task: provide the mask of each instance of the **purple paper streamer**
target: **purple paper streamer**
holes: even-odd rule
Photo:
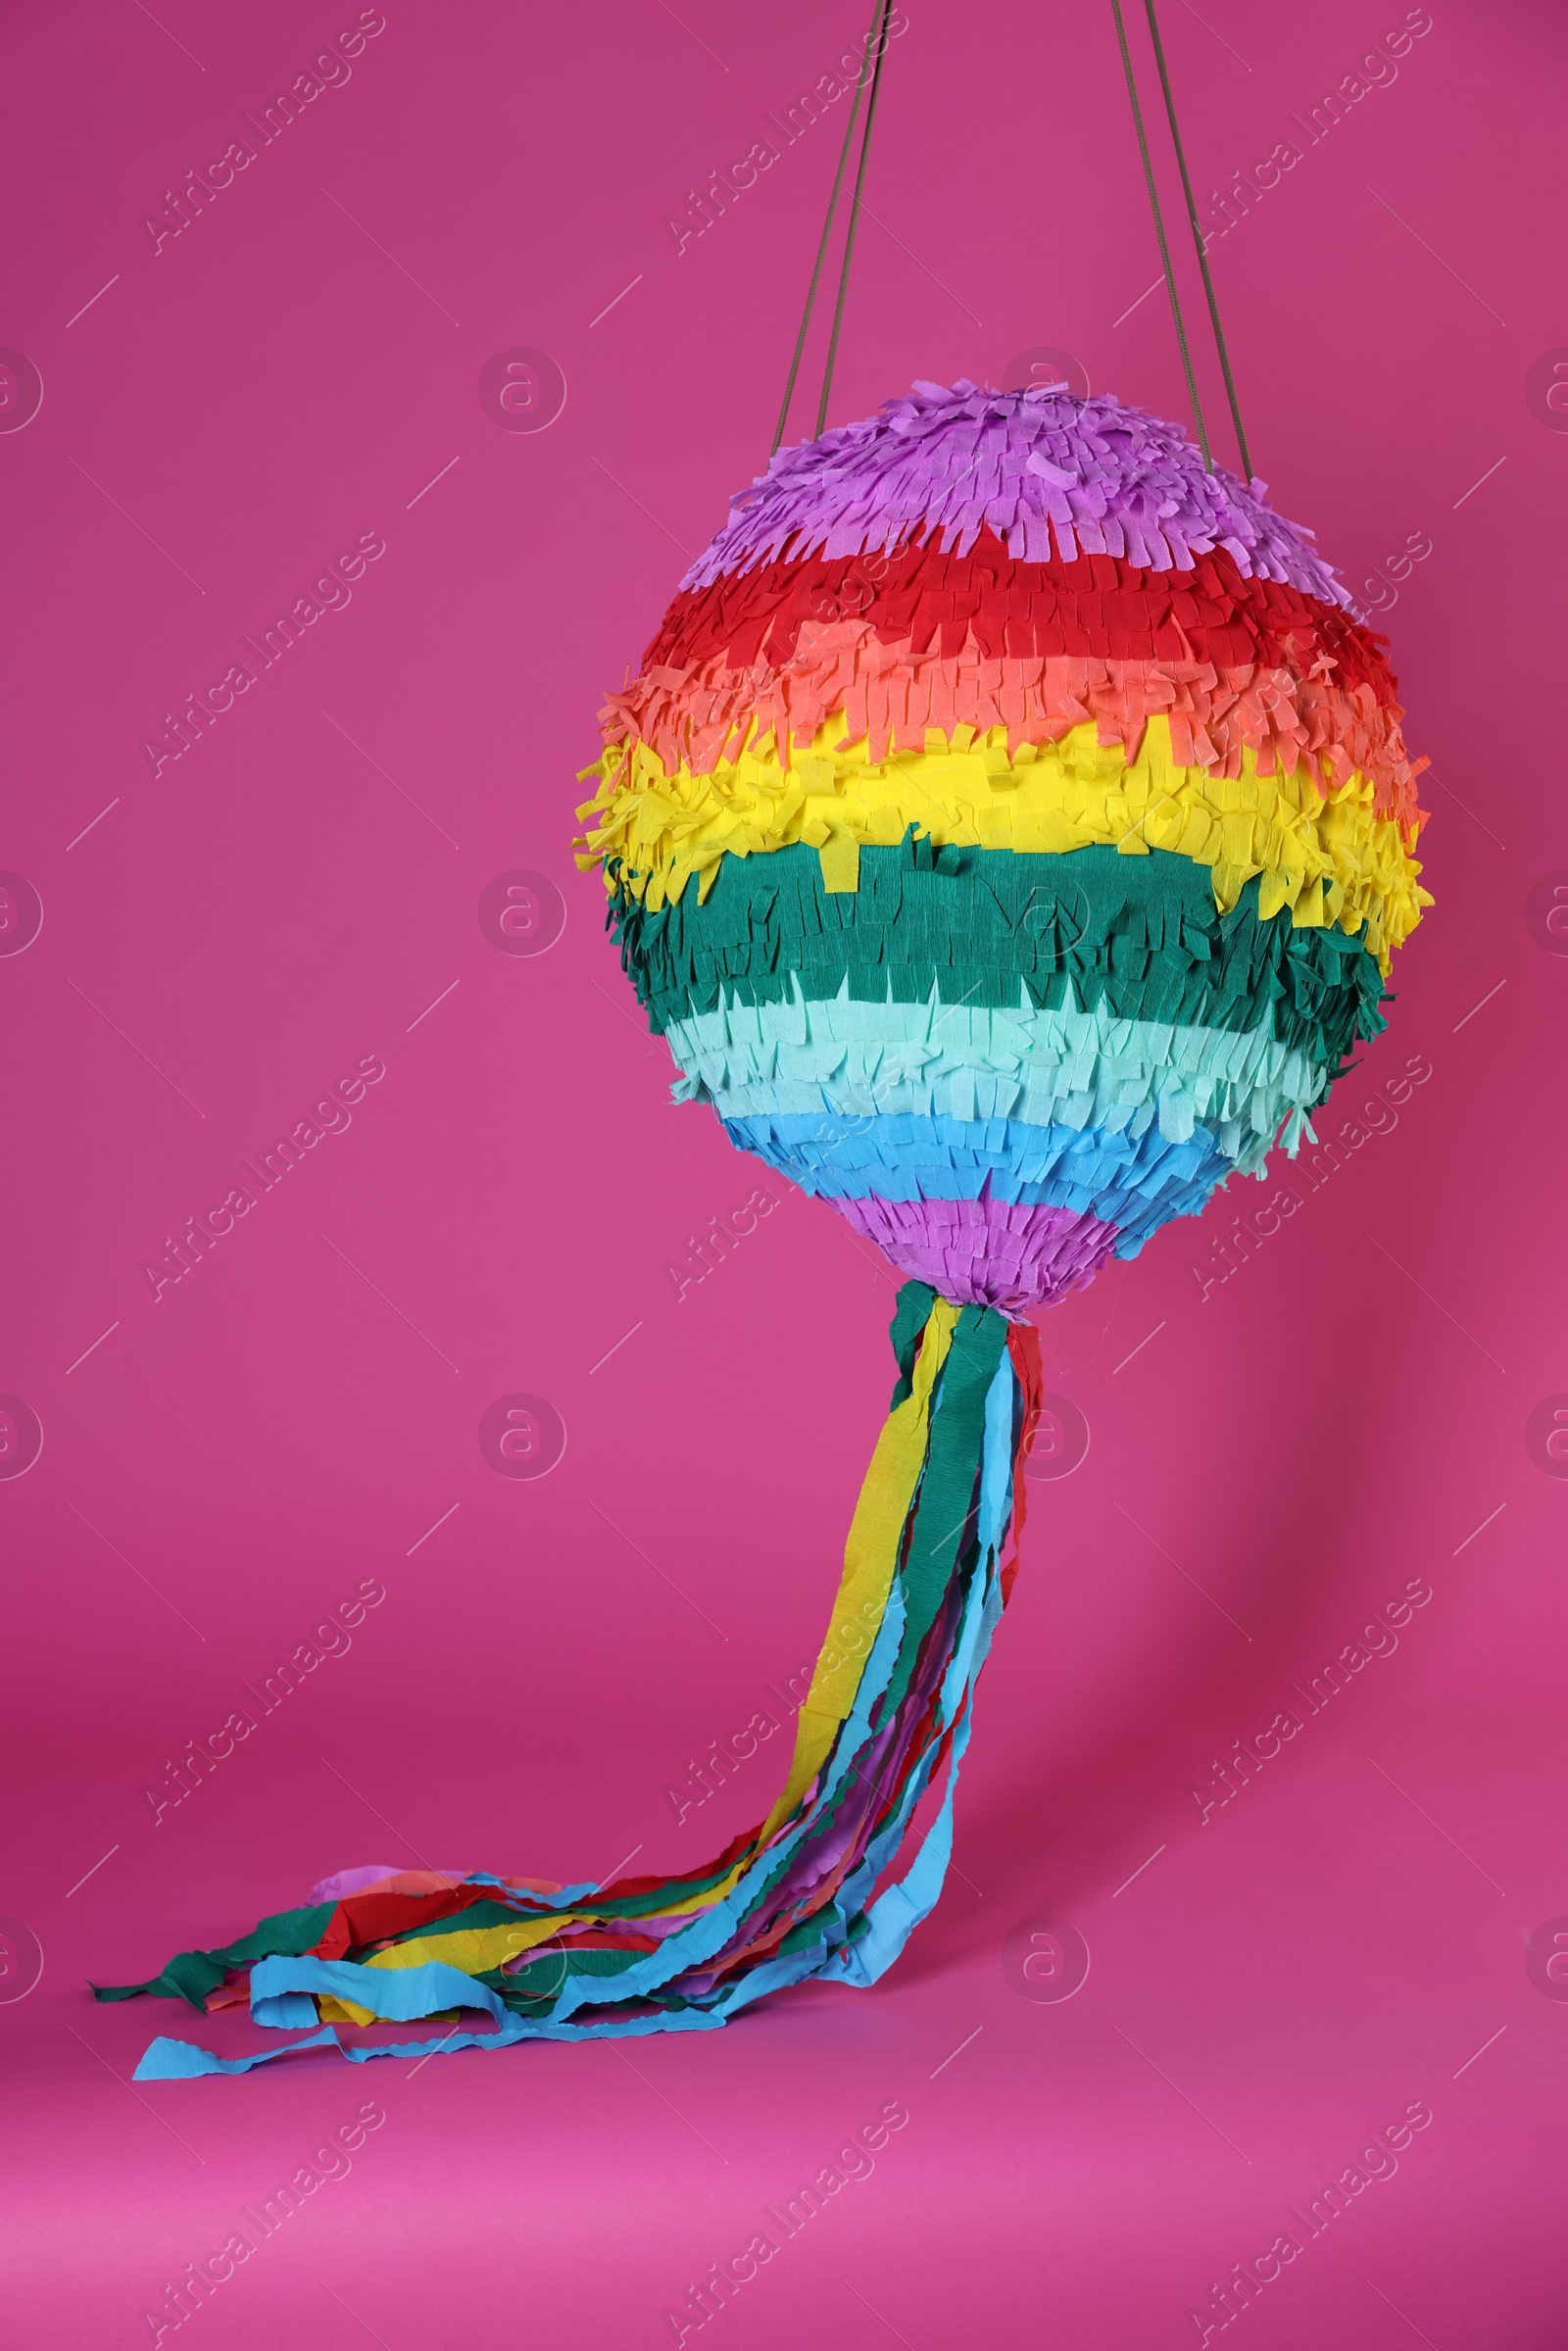
[[[388,1879],[412,1865],[390,1863],[383,1865],[362,1865],[341,1870],[318,1882],[306,1896],[307,1903],[314,1906],[329,1901],[336,1903]],[[452,1870],[435,1873],[461,1885],[468,1873],[464,1870]]]

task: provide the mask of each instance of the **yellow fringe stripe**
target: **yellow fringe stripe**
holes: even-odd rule
[[[1076,726],[1059,741],[1007,753],[1005,729],[928,731],[925,750],[895,752],[872,763],[865,740],[844,744],[845,719],[836,714],[783,766],[771,732],[746,745],[737,759],[700,776],[684,764],[671,776],[644,743],[609,750],[586,774],[601,777],[599,792],[578,812],[599,820],[577,851],[583,868],[611,857],[621,859],[620,880],[653,910],[680,895],[694,873],[705,898],[723,856],[764,853],[799,841],[819,850],[828,892],[855,891],[861,845],[897,845],[910,823],[937,844],[1057,854],[1099,843],[1130,856],[1169,850],[1209,867],[1218,910],[1229,911],[1252,876],[1261,876],[1260,917],[1289,908],[1293,925],[1360,931],[1383,971],[1432,898],[1419,884],[1413,831],[1374,812],[1374,785],[1359,769],[1339,785],[1318,781],[1306,759],[1291,774],[1258,774],[1256,753],[1244,749],[1241,775],[1228,778],[1175,763],[1167,719],[1151,717],[1137,759],[1129,765],[1118,745],[1102,746],[1094,723]]]

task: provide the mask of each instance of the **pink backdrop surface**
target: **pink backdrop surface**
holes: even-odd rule
[[[677,250],[689,191],[860,38],[862,8],[616,0],[607,10],[389,1],[351,69],[266,141],[247,120],[360,21],[352,5],[14,7],[5,35],[6,2305],[14,2340],[108,2346],[150,2339],[142,2312],[372,2099],[385,2121],[189,2322],[208,2345],[608,2346],[672,2339],[665,2310],[897,2101],[908,2121],[704,2330],[737,2346],[1538,2346],[1562,2340],[1568,1936],[1562,1710],[1564,937],[1549,917],[1568,876],[1552,664],[1561,657],[1567,362],[1558,12],[1171,2],[1164,26],[1200,193],[1298,150],[1213,248],[1255,465],[1393,637],[1426,791],[1436,910],[1402,955],[1391,1029],[1337,1091],[1346,1164],[1206,1293],[1192,1270],[1262,1193],[1168,1230],[1041,1325],[1049,1381],[1091,1442],[1033,1483],[1024,1567],[992,1661],[959,1796],[955,1874],[901,1965],[873,1991],[806,1990],[719,2033],[350,2068],[334,2053],[233,2081],[129,2083],[159,2030],[233,2052],[260,2036],[243,2017],[89,1999],[364,1861],[606,1876],[713,1852],[770,1800],[787,1738],[679,1819],[669,1793],[813,1653],[885,1404],[893,1283],[831,1212],[779,1185],[779,1207],[678,1299],[664,1266],[757,1182],[713,1121],[668,1098],[569,848],[599,698],[636,661],[688,557],[763,461],[840,133],[841,106]],[[1187,414],[1108,12],[912,0],[891,49],[834,403],[836,420],[916,378],[1001,378],[1017,354],[1068,354],[1096,389]],[[141,1266],[363,1058],[385,1073],[310,1155],[156,1299]],[[142,740],[364,541],[385,553],[181,756],[153,768]],[[365,1582],[383,1592],[351,1642],[156,1817],[166,1770]],[[481,1416],[518,1392],[562,1416],[564,1455],[547,1477],[499,1475]],[[564,928],[537,955],[506,948],[479,903],[517,870],[559,891]],[[1315,2232],[1294,2221],[1410,2107],[1431,2119]],[[190,170],[246,138],[256,157],[185,225],[158,233]],[[1290,2230],[1302,2248],[1221,2331],[1232,2269]],[[1301,1727],[1222,1804],[1216,1765],[1290,1709]],[[1315,1704],[1313,1679],[1410,1587],[1427,1595]],[[565,404],[498,403],[510,354]]]

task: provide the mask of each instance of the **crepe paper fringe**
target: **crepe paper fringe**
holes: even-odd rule
[[[1106,661],[1199,662],[1220,669],[1248,667],[1332,674],[1347,692],[1367,684],[1383,707],[1398,703],[1397,685],[1387,661],[1388,640],[1338,607],[1275,581],[1246,576],[1223,550],[1199,559],[1188,572],[1156,571],[1105,554],[1017,563],[991,530],[982,529],[968,555],[948,555],[931,539],[910,542],[890,555],[799,558],[718,577],[700,590],[677,593],[638,665],[644,674],[660,666],[682,670],[717,660],[741,671],[762,662],[779,671],[795,661],[803,622],[862,617],[883,644],[910,643],[917,655],[956,660],[972,646],[984,660],[1075,658]]]
[[[1258,1143],[1244,1165],[1221,1153],[1202,1129],[1183,1143],[1171,1143],[1151,1128],[1138,1137],[1023,1126],[1004,1120],[960,1121],[940,1117],[883,1115],[858,1122],[762,1115],[723,1122],[730,1141],[774,1166],[802,1189],[834,1203],[873,1200],[886,1203],[992,1201],[999,1205],[1047,1206],[1089,1217],[1112,1232],[1118,1256],[1133,1256],[1151,1235],[1176,1216],[1200,1214],[1211,1192],[1235,1173],[1262,1174],[1268,1146]]]
[[[1174,760],[1169,720],[1151,716],[1136,763],[1127,764],[1118,746],[1102,747],[1090,723],[1009,759],[1003,728],[967,741],[967,729],[872,763],[865,743],[840,745],[841,722],[832,721],[784,768],[769,735],[710,775],[666,774],[645,745],[604,755],[602,788],[586,808],[600,819],[578,861],[614,860],[610,887],[643,897],[652,908],[679,897],[695,874],[706,897],[727,853],[744,857],[800,842],[818,850],[829,894],[854,894],[862,847],[895,845],[912,824],[935,844],[1061,855],[1086,846],[1106,846],[1131,858],[1160,848],[1207,868],[1217,910],[1231,910],[1250,879],[1260,879],[1259,914],[1265,921],[1287,908],[1294,927],[1338,927],[1363,938],[1382,968],[1431,902],[1400,825],[1375,813],[1373,785],[1360,773],[1321,794],[1308,773],[1261,775],[1250,750],[1237,777],[1213,776]]]
[[[1174,763],[1227,778],[1242,774],[1244,752],[1252,752],[1257,774],[1292,773],[1304,766],[1318,792],[1365,772],[1375,812],[1418,831],[1423,818],[1396,707],[1379,703],[1370,684],[1346,691],[1333,678],[1257,665],[1222,668],[1196,661],[1107,661],[1074,656],[983,658],[971,643],[954,658],[915,654],[911,640],[883,642],[862,619],[805,622],[798,653],[786,669],[730,667],[720,661],[647,670],[621,694],[608,696],[600,720],[607,746],[642,745],[664,775],[705,774],[737,762],[745,747],[771,738],[779,765],[788,770],[792,752],[825,734],[836,752],[862,740],[874,764],[896,751],[920,752],[934,729],[951,742],[960,727],[978,735],[1001,731],[1009,759],[1092,723],[1101,749],[1118,748],[1127,765],[1136,762],[1151,716],[1168,720]]]
[[[960,379],[951,388],[918,381],[872,416],[775,454],[765,474],[730,500],[730,520],[683,578],[686,590],[790,554],[820,552],[829,558],[895,548],[907,538],[936,538],[942,547],[965,555],[988,526],[1019,561],[1073,560],[1080,551],[1120,556],[1154,570],[1191,569],[1194,559],[1223,547],[1243,572],[1288,583],[1327,604],[1350,606],[1350,596],[1316,553],[1311,534],[1266,507],[1262,482],[1245,486],[1223,467],[1208,471],[1180,427],[1102,395],[1080,401],[1064,391],[997,392]]]
[[[381,1883],[270,1920],[225,1950],[180,1954],[150,1985],[104,1989],[101,1999],[173,1990],[200,2004],[199,1984],[248,1967],[253,2021],[289,2030],[315,2023],[316,2013],[401,2020],[484,2009],[494,2029],[376,2046],[345,2046],[331,2022],[279,2049],[227,2060],[161,2035],[137,2065],[137,2081],[240,2073],[295,2049],[336,2045],[351,2059],[719,2027],[759,1997],[807,1979],[868,1986],[880,1978],[938,1898],[950,1853],[956,1775],[969,1733],[974,1687],[1014,1574],[1026,1495],[1020,1472],[1040,1407],[1039,1348],[1033,1331],[981,1306],[956,1307],[913,1282],[901,1291],[892,1330],[901,1380],[857,1509],[833,1619],[801,1718],[789,1780],[769,1818],[705,1869],[664,1881],[639,1879],[535,1894],[476,1872],[457,1887],[408,1894]],[[940,1788],[937,1814],[910,1852],[908,1833],[922,1796]]]
[[[611,900],[608,919],[653,1032],[730,1007],[842,999],[875,1005],[944,1004],[1022,1012],[1080,1007],[1107,1018],[1249,1033],[1260,1030],[1336,1074],[1358,1041],[1371,1041],[1384,1030],[1382,973],[1359,940],[1338,930],[1301,928],[1257,918],[1259,883],[1250,883],[1229,914],[1217,913],[1206,874],[1185,857],[1159,851],[1138,859],[1102,848],[1036,856],[944,847],[913,837],[894,848],[861,850],[857,893],[827,894],[817,854],[802,846],[724,863],[706,901],[692,892],[655,911],[627,893]]]
[[[875,1196],[889,1201],[992,1198],[1004,1203],[1056,1205],[1147,1236],[1174,1214],[1197,1213],[1210,1190],[1235,1172],[1259,1172],[1267,1146],[1258,1147],[1245,1171],[1201,1127],[1180,1142],[1169,1141],[1151,1125],[1139,1133],[1031,1126],[1001,1118],[961,1120],[940,1115],[886,1113],[863,1119],[760,1112],[721,1122],[734,1145],[769,1161],[807,1193],[833,1200]]]
[[[958,1301],[987,1305],[1013,1316],[1037,1305],[1052,1305],[1090,1283],[1110,1255],[1133,1255],[1138,1248],[1091,1215],[1056,1206],[1009,1204],[994,1200],[898,1201],[870,1197],[834,1199],[833,1205],[856,1229],[878,1246],[901,1272]]]
[[[1037,1014],[943,1004],[934,992],[923,1005],[861,1004],[842,997],[812,1004],[798,990],[793,1003],[725,1008],[668,1026],[666,1039],[680,1074],[671,1090],[674,1101],[705,1100],[727,1121],[760,1110],[862,1118],[891,1111],[1142,1133],[1154,1121],[1166,1140],[1183,1142],[1201,1124],[1225,1155],[1235,1159],[1259,1137],[1270,1143],[1293,1113],[1308,1111],[1328,1090],[1329,1072],[1298,1050],[1275,1044],[1266,1027],[1241,1032],[1114,1019],[1105,1012],[1084,1014],[1072,1005]]]
[[[891,744],[921,748],[924,727],[1007,725],[1009,751],[1094,716],[1103,741],[1119,740],[1132,759],[1149,710],[1175,711],[1178,757],[1230,773],[1240,744],[1251,744],[1263,769],[1325,754],[1336,782],[1359,766],[1373,778],[1378,812],[1417,821],[1412,768],[1396,724],[1402,713],[1382,639],[1339,612],[1276,583],[1243,578],[1229,555],[1204,557],[1191,574],[1152,573],[1107,556],[1082,557],[1072,563],[1015,564],[989,531],[964,560],[920,543],[888,557],[776,563],[676,599],[626,690],[609,696],[600,717],[607,745],[642,738],[668,770],[685,761],[698,773],[734,755],[747,729],[779,731],[782,758],[841,707],[852,737],[867,734],[877,760]]]

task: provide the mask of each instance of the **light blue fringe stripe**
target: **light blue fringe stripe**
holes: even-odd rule
[[[1215,1186],[1237,1171],[1200,1129],[1181,1145],[1169,1143],[1151,1127],[1137,1140],[1124,1133],[1035,1127],[1001,1119],[972,1122],[900,1115],[849,1118],[820,1113],[812,1117],[776,1115],[723,1121],[731,1143],[778,1168],[805,1191],[832,1200],[876,1197],[894,1201],[990,1199],[1019,1205],[1047,1204],[1094,1217],[1117,1230],[1126,1248],[1136,1248],[1173,1216],[1198,1213]]]

